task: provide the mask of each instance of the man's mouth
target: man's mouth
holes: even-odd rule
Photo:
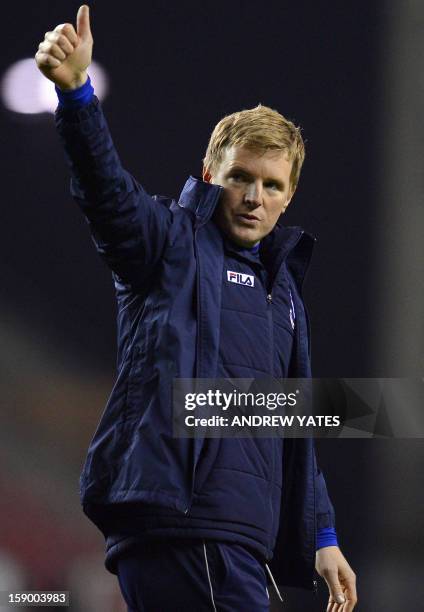
[[[245,220],[250,221],[259,221],[258,217],[252,214],[245,213],[243,214],[236,215],[239,217]]]

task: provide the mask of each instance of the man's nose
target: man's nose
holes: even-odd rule
[[[245,202],[251,206],[252,208],[256,208],[262,204],[262,187],[261,183],[257,182],[251,182],[247,187],[244,198]]]

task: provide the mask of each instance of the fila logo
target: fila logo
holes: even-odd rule
[[[254,276],[252,275],[244,274],[237,272],[227,270],[227,281],[251,287],[254,287]]]

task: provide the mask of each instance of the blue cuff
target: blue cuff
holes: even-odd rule
[[[77,109],[88,104],[92,101],[94,94],[94,88],[92,87],[90,78],[88,75],[87,81],[80,87],[76,89],[64,91],[55,86],[55,88],[59,102],[59,106],[72,109]]]
[[[328,546],[338,546],[337,534],[334,528],[322,528],[317,530],[316,546],[316,550]]]

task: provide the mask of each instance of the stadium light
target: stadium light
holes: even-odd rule
[[[2,78],[0,88],[2,101],[5,107],[12,112],[24,114],[54,113],[57,106],[57,98],[53,83],[44,77],[37,68],[34,58],[28,58],[17,61],[7,69]],[[102,101],[106,95],[108,88],[107,76],[104,69],[97,62],[92,62],[89,69],[89,74],[97,96]]]

